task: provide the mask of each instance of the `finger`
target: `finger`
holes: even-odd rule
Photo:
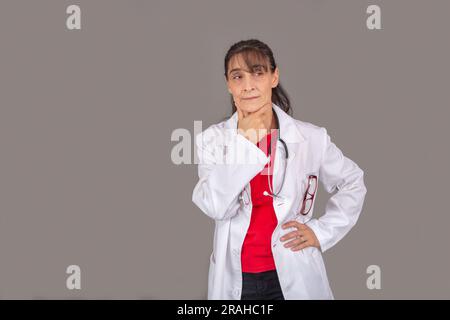
[[[288,242],[284,244],[285,249],[286,248],[289,248],[297,246],[301,244],[303,242],[299,239],[295,238],[295,239]]]
[[[299,222],[298,222],[294,220],[292,221],[290,221],[282,225],[282,228],[285,229],[290,227],[294,227],[299,228]]]
[[[309,247],[313,244],[309,241],[306,241],[302,243],[297,245],[297,246],[292,247],[291,250],[294,251],[298,251],[303,249],[307,247]]]
[[[309,227],[306,225],[302,223],[298,222],[298,226],[299,230],[305,231],[303,230],[308,230]]]
[[[285,241],[293,238],[297,238],[297,237],[301,236],[297,230],[290,232],[286,234],[280,238],[281,241]]]
[[[236,110],[237,108],[238,116],[239,121],[240,120],[244,118],[243,112],[240,110],[241,109],[237,107]]]

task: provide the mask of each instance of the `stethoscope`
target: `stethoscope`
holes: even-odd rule
[[[271,179],[273,175],[267,174],[268,185],[270,192],[266,191],[263,192],[263,195],[267,196],[271,196],[273,198],[282,198],[279,195],[283,187],[285,179],[287,168],[285,168],[279,190],[275,194],[273,187]],[[276,119],[278,130],[277,140],[281,143],[284,149],[284,159],[287,167],[289,155],[287,146],[284,140],[280,136],[280,128],[278,118],[275,111],[272,111]],[[248,205],[250,200],[248,193],[247,188],[244,188],[239,197],[239,199],[243,204]],[[271,150],[272,152],[272,140],[270,140],[269,145],[268,151],[269,163],[268,169],[270,170],[272,163]],[[243,193],[245,192],[249,202],[245,202]]]

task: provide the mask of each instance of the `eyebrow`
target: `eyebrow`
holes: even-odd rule
[[[256,64],[252,66],[253,71],[254,70],[258,68],[263,68],[265,72],[266,70],[266,66],[260,64]],[[240,71],[244,69],[239,68],[235,68],[230,71],[229,70],[229,74],[230,74],[236,71]],[[245,69],[244,71],[246,71]]]
[[[229,71],[230,74],[236,71],[240,71],[243,69],[239,68],[235,68]]]

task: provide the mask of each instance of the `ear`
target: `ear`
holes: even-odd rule
[[[272,88],[274,88],[278,86],[279,82],[279,71],[278,67],[276,67],[273,73],[272,78]]]

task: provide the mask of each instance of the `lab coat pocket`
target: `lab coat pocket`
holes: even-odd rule
[[[311,176],[315,177],[317,183],[318,183],[319,177],[319,176],[317,171],[306,171],[301,180],[301,190],[304,192],[306,192],[310,183],[314,182],[313,180],[312,182],[310,178]],[[311,191],[313,191],[312,189]]]
[[[299,214],[301,211],[310,215],[312,214],[315,201],[317,194],[319,181],[318,172],[316,171],[308,171],[301,180],[299,188],[301,193],[300,202],[298,208]]]
[[[312,260],[314,263],[317,269],[320,273],[323,278],[324,274],[324,271],[325,273],[323,261],[320,250],[316,247],[311,246],[306,248],[304,248],[308,250]]]
[[[322,255],[323,254],[319,251],[321,250],[316,247],[312,247],[312,246],[304,249],[308,249],[311,259],[318,273],[320,274],[321,282],[325,291],[331,292],[329,285],[327,274],[325,266]]]
[[[319,297],[323,291],[324,287],[323,277],[321,270],[318,265],[312,247],[308,247],[301,250],[292,252],[296,256],[297,263],[297,267],[303,280],[303,284],[307,293],[310,299],[315,299]]]

